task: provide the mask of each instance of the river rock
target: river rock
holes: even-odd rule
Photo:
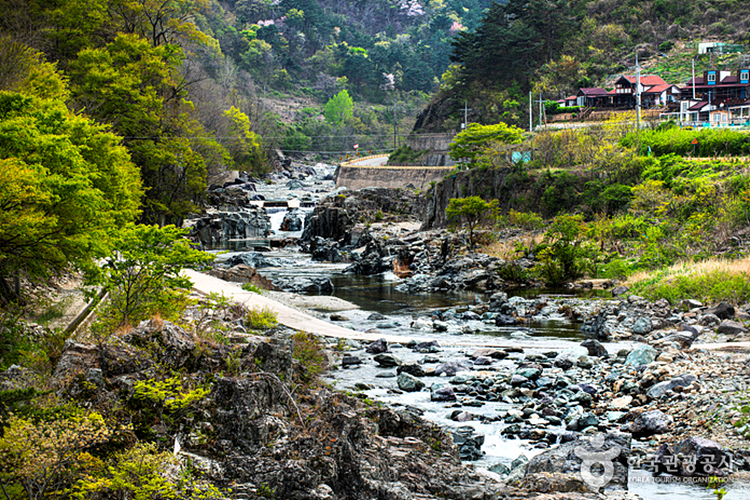
[[[580,357],[588,355],[588,349],[584,347],[576,347],[574,348],[560,352],[555,358],[554,365],[565,370],[567,370],[576,365]]]
[[[417,363],[407,363],[400,365],[397,369],[397,373],[399,374],[403,372],[411,375],[415,377],[425,377],[425,372],[421,365]]]
[[[493,359],[500,360],[504,359],[508,357],[508,353],[506,351],[494,349],[479,349],[474,351],[470,356],[471,359],[476,359],[480,357],[488,357]]]
[[[698,379],[694,374],[689,374],[676,377],[670,380],[658,383],[647,390],[647,395],[649,398],[656,399],[660,398],[677,387],[685,387],[690,385]]]
[[[237,206],[225,207],[233,209],[233,211],[223,211],[212,213],[200,218],[185,221],[184,226],[190,228],[190,239],[200,241],[203,245],[212,246],[220,245],[231,240],[248,240],[265,238],[270,234],[271,228],[270,219],[263,208],[248,205],[243,207]],[[244,199],[240,204],[246,204],[248,200]]]
[[[340,251],[339,243],[331,239],[323,238],[319,236],[315,236],[306,248],[311,255],[312,260],[320,262],[333,262],[335,263],[346,262],[347,260]]]
[[[297,293],[313,295],[329,295],[333,293],[334,287],[330,279],[326,277],[299,277],[293,278],[275,277],[272,282],[283,291]]]
[[[727,320],[722,321],[717,328],[717,332],[722,334],[731,335],[737,335],[741,333],[746,333],[748,330],[740,323],[736,321],[725,319]]]
[[[451,377],[462,371],[470,370],[470,368],[462,363],[454,361],[448,361],[437,366],[434,371],[434,375],[437,376],[443,375]]]
[[[652,347],[648,345],[641,345],[628,354],[625,363],[626,365],[637,366],[646,365],[654,361],[657,355],[657,351]]]
[[[292,232],[301,231],[303,227],[303,221],[300,216],[300,212],[295,209],[286,212],[283,218],[282,222],[280,226],[280,231],[288,232]]]
[[[341,363],[344,368],[352,366],[357,366],[361,364],[362,360],[356,356],[348,355],[343,355]]]
[[[378,354],[387,352],[388,348],[388,343],[383,337],[371,343],[366,347],[365,352],[372,354]]]
[[[723,448],[719,443],[702,437],[691,437],[682,441],[674,446],[674,454],[682,458],[680,465],[680,469],[679,474],[683,476],[707,476],[712,475],[719,476],[723,476],[731,472],[732,457]]]
[[[295,265],[292,261],[288,259],[270,257],[258,252],[245,252],[243,253],[235,254],[225,261],[224,265],[230,268],[241,264],[258,269],[272,267],[289,267]]]
[[[704,315],[716,315],[719,319],[724,320],[730,319],[734,317],[735,311],[734,307],[729,304],[725,302],[721,302],[715,306],[710,307],[704,310]]]
[[[425,383],[418,378],[406,372],[402,372],[398,374],[397,382],[400,389],[406,392],[416,392],[420,390],[425,387]]]
[[[350,243],[350,229],[355,225],[355,221],[345,208],[335,205],[319,205],[311,212],[306,216],[301,241],[305,242],[309,242],[316,236],[334,240],[338,242],[342,245],[346,245]],[[338,203],[337,200],[332,203]]]
[[[412,348],[414,352],[423,353],[435,353],[440,352],[440,347],[439,343],[435,340],[431,341],[427,341],[418,343]]]
[[[431,391],[431,401],[438,402],[442,402],[455,401],[457,399],[452,387],[448,386],[439,386],[435,388],[437,384],[433,384]]]
[[[633,332],[639,335],[643,335],[647,334],[652,331],[652,323],[650,318],[646,317],[639,317],[634,323],[632,327]]]
[[[627,490],[628,472],[628,462],[631,438],[628,434],[616,433],[580,436],[574,441],[567,442],[533,457],[528,463],[521,487],[530,491],[588,491],[595,492],[614,489]],[[597,462],[612,464],[612,469],[605,468],[605,474],[600,475],[593,468]]]
[[[633,437],[640,438],[649,437],[655,434],[663,434],[669,432],[672,422],[671,418],[659,410],[653,410],[648,412],[642,413],[637,416],[632,423],[622,426],[623,431],[632,433]]]
[[[589,356],[602,357],[607,357],[609,356],[608,352],[600,342],[594,339],[587,339],[581,343],[581,347],[586,348]]]
[[[613,297],[617,297],[623,295],[629,291],[629,287],[622,285],[618,286],[616,286],[612,288],[611,292]]]
[[[493,361],[492,358],[484,356],[480,356],[474,359],[474,364],[477,366],[487,366],[491,365]]]
[[[453,434],[453,438],[454,442],[458,448],[460,456],[462,460],[473,461],[480,459],[484,454],[481,450],[481,447],[484,443],[485,437],[479,434],[475,434],[474,428],[470,426],[464,426],[458,428]]]
[[[396,357],[391,354],[385,353],[381,353],[375,355],[373,359],[377,362],[380,367],[387,368],[396,367],[402,364],[400,359]]]

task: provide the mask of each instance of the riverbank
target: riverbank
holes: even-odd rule
[[[537,455],[567,440],[575,441],[594,432],[625,433],[636,437],[627,455],[634,465],[651,464],[662,445],[673,447],[688,439],[705,438],[715,441],[732,455],[733,478],[744,478],[746,451],[738,445],[734,424],[742,420],[742,393],[747,374],[746,355],[710,352],[711,344],[695,344],[689,349],[675,342],[665,343],[669,330],[656,328],[665,312],[657,305],[638,299],[583,301],[575,299],[523,299],[499,295],[487,305],[475,307],[449,317],[419,319],[413,332],[420,335],[392,335],[347,331],[347,336],[337,337],[338,326],[328,322],[329,347],[337,346],[327,357],[335,360],[330,378],[342,388],[366,398],[408,408],[420,408],[420,401],[430,404],[436,391],[448,389],[448,399],[442,402],[442,410],[426,409],[428,418],[454,430],[464,425],[496,427],[504,443],[518,442],[511,447],[521,454]],[[514,340],[516,347],[487,339],[484,346],[455,337],[454,342],[428,344],[427,350],[417,348],[418,342],[429,342],[430,332],[482,312],[482,308],[503,310],[515,319],[524,319],[523,311],[533,312],[532,317],[566,309],[585,324],[596,325],[598,317],[609,308],[619,308],[616,325],[606,331],[614,337],[641,340],[645,345],[633,344],[629,349],[606,349],[607,343],[587,342],[584,349],[547,350],[526,346],[520,337]],[[482,463],[482,444],[477,445],[464,445],[466,454],[479,457],[483,468],[508,469],[517,456],[509,457],[508,463]],[[680,320],[691,318],[705,323],[713,312],[707,311],[668,311]],[[523,481],[524,474],[518,471],[514,474],[501,474],[499,478]],[[311,314],[330,316],[315,306]],[[374,328],[386,318],[372,319]],[[657,348],[646,347],[645,343],[656,344]],[[386,342],[372,342],[376,336]],[[735,350],[746,344],[734,343]]]

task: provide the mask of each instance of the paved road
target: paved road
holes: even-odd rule
[[[349,161],[351,163],[355,165],[364,166],[382,166],[386,164],[389,156],[377,156],[375,157],[367,157],[360,159],[353,159]]]

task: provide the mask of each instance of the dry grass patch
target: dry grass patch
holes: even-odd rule
[[[518,236],[493,242],[480,248],[480,252],[498,258],[508,261],[518,259],[519,248],[532,248],[542,242],[543,234],[527,234],[529,235]]]
[[[683,299],[694,299],[706,302],[728,301],[737,304],[750,301],[750,257],[733,260],[714,258],[699,262],[681,262],[662,270],[650,272],[641,272],[631,275],[626,282],[633,292],[651,299],[665,298],[674,304]]]

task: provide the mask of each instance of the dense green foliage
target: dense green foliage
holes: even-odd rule
[[[673,154],[681,156],[711,157],[718,156],[744,156],[750,154],[750,133],[725,128],[700,130],[683,129],[676,126],[665,126],[646,131],[639,135],[630,134],[624,139],[623,144],[629,147],[635,147],[639,142],[641,154],[646,154],[650,148],[651,153],[658,156]],[[694,146],[693,141],[698,141]]]
[[[105,265],[92,271],[88,279],[89,284],[97,284],[109,293],[107,320],[115,327],[127,324],[135,324],[153,314],[158,313],[172,319],[182,299],[191,286],[190,280],[179,273],[183,268],[203,264],[213,260],[213,256],[191,248],[188,240],[183,237],[188,231],[170,226],[161,227],[141,225],[131,226],[122,229],[115,244],[116,252]]]
[[[409,145],[403,145],[392,152],[389,156],[387,164],[390,165],[421,165],[424,160],[424,157],[427,152],[426,150],[417,151],[413,150]]]
[[[465,227],[468,231],[468,239],[469,247],[473,248],[475,244],[475,236],[474,231],[480,224],[487,223],[495,217],[498,204],[497,200],[486,201],[476,195],[471,197],[451,199],[446,209],[446,219],[448,220],[450,227],[455,228]]]
[[[494,156],[493,151],[506,145],[519,144],[522,139],[523,131],[515,126],[509,126],[504,123],[500,123],[492,125],[482,125],[475,123],[470,123],[465,130],[458,134],[450,144],[450,155],[453,160],[474,163],[481,163],[480,157]]]
[[[12,295],[9,281],[16,272],[39,278],[69,265],[87,266],[91,258],[104,256],[120,226],[134,219],[139,213],[141,185],[137,170],[116,136],[88,119],[72,114],[61,103],[8,92],[0,92],[0,295],[7,297]]]

